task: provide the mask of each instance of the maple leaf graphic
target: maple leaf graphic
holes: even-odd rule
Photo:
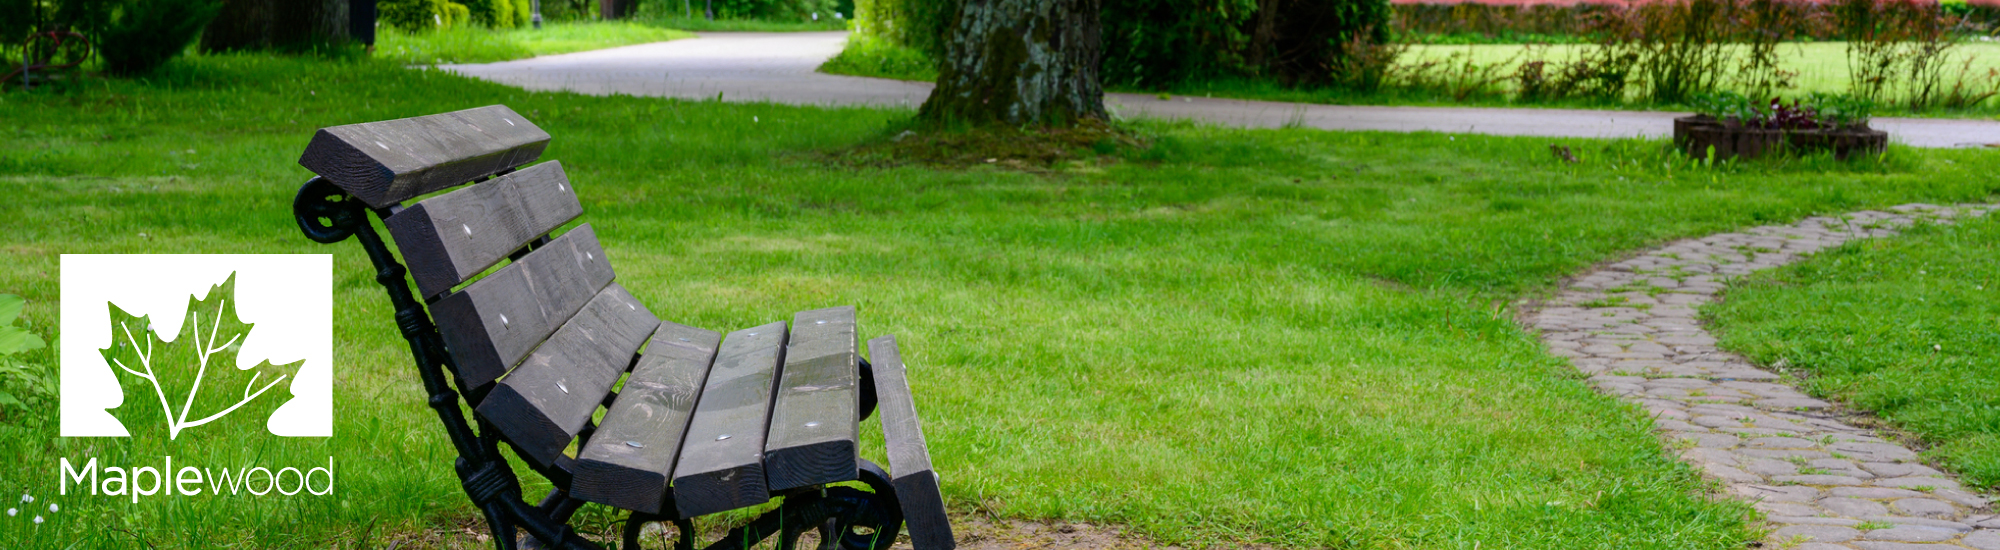
[[[235,272],[227,280],[211,288],[203,300],[190,296],[187,316],[179,334],[169,341],[161,339],[149,317],[135,317],[113,304],[109,306],[114,345],[99,350],[118,377],[125,401],[112,412],[131,432],[135,426],[164,424],[173,440],[184,430],[213,422],[256,401],[259,411],[274,410],[286,398],[257,399],[273,389],[283,391],[304,361],[274,366],[268,360],[251,367],[237,368],[237,351],[253,326],[237,319],[229,302],[234,296]]]

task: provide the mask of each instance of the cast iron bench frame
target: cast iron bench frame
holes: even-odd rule
[[[558,162],[536,164],[550,136],[504,105],[441,114],[320,129],[299,162],[319,175],[302,186],[293,202],[294,219],[308,239],[327,244],[358,238],[390,299],[433,407],[458,454],[454,465],[463,488],[489,524],[497,549],[521,546],[586,550],[602,548],[578,535],[567,523],[588,499],[629,511],[622,530],[623,547],[634,550],[645,523],[672,522],[679,528],[678,550],[695,548],[694,517],[782,499],[782,504],[707,547],[711,550],[743,549],[777,533],[781,549],[791,550],[805,530],[818,530],[822,549],[887,550],[906,522],[915,550],[950,550],[954,545],[893,335],[868,341],[874,364],[859,357],[852,307],[800,312],[792,327],[814,335],[798,339],[782,322],[740,330],[724,339],[717,333],[657,320],[615,283],[607,260],[575,258],[580,251],[601,251],[587,223],[555,236],[554,231],[583,215]],[[679,476],[694,449],[725,445],[692,436],[708,417],[703,402],[722,383],[712,376],[726,360],[771,376],[752,463],[734,470]],[[587,402],[597,387],[580,388],[581,397],[568,397],[567,373],[602,382],[609,370],[583,370],[631,355],[612,383],[637,374],[700,370],[700,378],[640,387],[630,409],[654,405],[685,413],[667,473],[638,471],[611,455],[634,451],[592,439],[601,426],[593,416],[602,407],[606,427],[635,449],[669,422],[639,423],[639,412],[618,412],[619,394],[605,382],[601,402]],[[487,334],[508,329],[481,326],[479,305],[512,300],[579,302],[570,313],[551,312],[526,348]],[[852,423],[798,437],[803,428],[786,428],[785,438],[814,444],[765,450],[780,410],[842,415],[853,409]],[[854,439],[859,423],[879,407],[895,477],[858,455]],[[523,500],[519,479],[499,448],[502,442],[556,487],[536,505]],[[584,299],[545,296],[546,289],[490,281],[542,276],[542,287],[560,287],[564,276],[592,278],[601,263],[601,284]],[[549,410],[572,410],[590,409],[580,428],[561,427]],[[407,269],[367,219],[370,212],[395,235]],[[482,219],[481,232],[498,231],[506,249],[469,242]],[[439,243],[444,228],[463,220],[464,242]],[[784,352],[795,346],[811,346],[805,367],[793,366]],[[529,184],[554,185],[554,196],[520,198]],[[832,382],[783,378],[795,370],[803,376],[833,373]],[[872,490],[830,485],[857,480]],[[578,483],[581,476],[613,479],[609,482]],[[459,398],[476,413],[469,424]],[[576,458],[564,451],[574,441]]]

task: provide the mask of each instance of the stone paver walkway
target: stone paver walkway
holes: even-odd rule
[[[724,101],[768,101],[791,104],[896,106],[914,108],[928,97],[932,84],[816,73],[816,68],[844,48],[845,32],[802,33],[702,33],[696,38],[486,64],[440,65],[442,69],[531,90],[564,90],[597,95],[619,94],[697,99],[722,97]],[[1682,113],[1608,110],[1347,106],[1173,96],[1166,101],[1147,94],[1107,93],[1106,104],[1116,115],[1131,118],[1186,119],[1238,127],[1273,128],[1289,125],[1334,130],[1426,131],[1499,135],[1596,138],[1670,135],[1672,119]],[[1872,126],[1889,132],[1896,141],[1919,147],[1972,147],[2000,143],[2000,121],[1893,118],[1874,118]]]
[[[1569,357],[1599,390],[1639,404],[1652,413],[1656,427],[1684,459],[1725,484],[1728,494],[1754,503],[1773,525],[1772,544],[1801,550],[1940,550],[1955,549],[2000,550],[2000,521],[1987,498],[1962,488],[1951,476],[1924,465],[1910,449],[1845,422],[1837,408],[1782,383],[1780,377],[1716,347],[1716,340],[1695,321],[1697,305],[1713,301],[1730,278],[1796,261],[1802,256],[1852,239],[1889,236],[1921,217],[1945,222],[1954,217],[1984,215],[2000,205],[1943,206],[1905,205],[1888,212],[1868,211],[1680,241],[1583,275],[1526,317],[1553,353]]]

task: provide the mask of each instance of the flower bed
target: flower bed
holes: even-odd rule
[[[1692,157],[1722,160],[1738,158],[1752,159],[1780,151],[1789,151],[1802,154],[1831,151],[1837,160],[1846,160],[1856,154],[1878,154],[1886,148],[1887,132],[1868,128],[1869,104],[1848,97],[1817,95],[1787,103],[1775,98],[1766,103],[1753,102],[1739,95],[1723,93],[1699,97],[1694,103],[1703,113],[1674,120],[1674,141],[1677,147]]]
[[[1731,124],[1707,115],[1697,115],[1674,119],[1675,144],[1690,156],[1706,159],[1712,147],[1715,159],[1723,160],[1735,158],[1752,159],[1780,151],[1789,150],[1800,153],[1831,151],[1838,160],[1847,160],[1855,154],[1878,154],[1886,148],[1887,133],[1865,127],[1825,129],[1764,129]]]

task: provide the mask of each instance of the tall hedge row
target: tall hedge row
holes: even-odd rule
[[[1104,58],[1101,74],[1106,84],[1154,88],[1221,77],[1267,78],[1288,84],[1318,84],[1338,81],[1342,63],[1357,42],[1379,43],[1387,37],[1391,11],[1388,0],[1102,0]],[[924,51],[934,59],[942,55],[941,38],[947,35],[958,4],[957,0],[857,0],[856,32],[874,38],[885,39]]]

